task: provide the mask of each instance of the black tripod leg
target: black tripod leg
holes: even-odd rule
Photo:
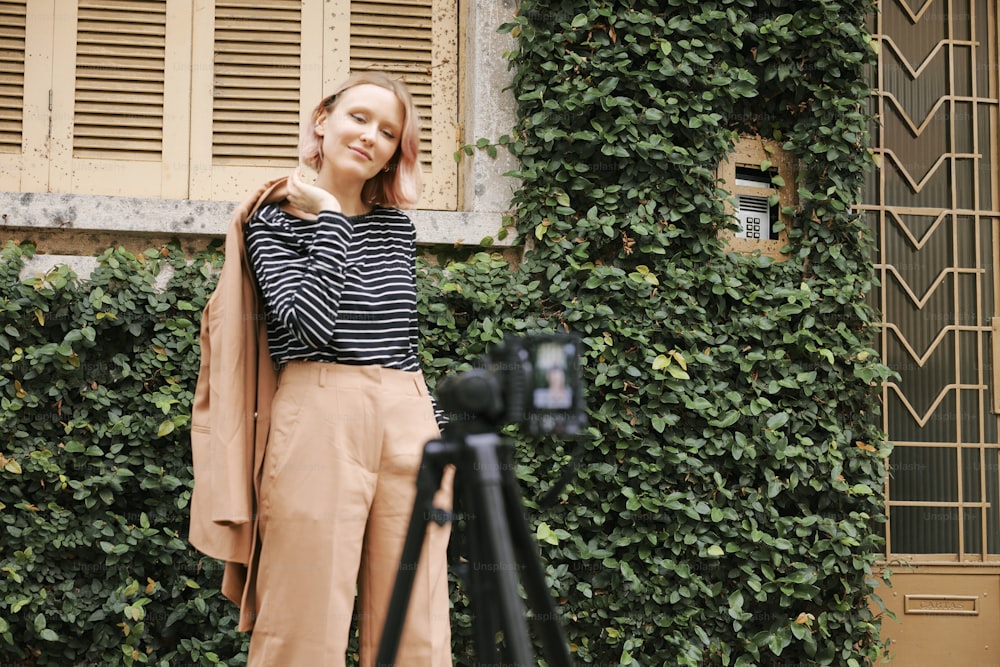
[[[524,603],[520,596],[516,562],[508,528],[502,484],[501,465],[497,452],[500,440],[496,434],[486,433],[466,437],[468,453],[472,460],[478,483],[470,487],[473,504],[471,510],[480,527],[480,534],[483,547],[481,562],[474,562],[472,576],[481,575],[494,578],[497,588],[497,600],[508,662],[518,666],[534,667],[536,663],[526,625]]]
[[[474,488],[478,481],[476,475],[472,475],[472,461],[466,456],[456,475],[456,506],[462,508],[461,515],[465,520],[464,530],[458,530],[459,535],[464,538],[467,552],[462,555],[467,557],[465,580],[474,633],[476,664],[485,667],[501,663],[496,640],[502,625],[496,609],[497,589],[492,574],[484,568],[484,564],[493,562],[494,556],[489,549],[489,545],[476,514],[477,497]],[[461,481],[467,479],[469,483],[464,485]]]
[[[395,660],[416,573],[417,566],[425,538],[427,526],[437,513],[433,505],[433,496],[440,487],[446,465],[455,460],[458,451],[455,445],[439,440],[432,440],[425,445],[423,456],[418,474],[416,497],[403,547],[400,564],[392,592],[375,664],[380,667],[392,665]]]
[[[520,563],[524,568],[522,580],[535,621],[536,633],[542,638],[543,651],[551,667],[571,667],[572,663],[557,610],[546,583],[544,570],[538,555],[537,547],[525,516],[514,465],[512,447],[506,446],[499,451],[504,499],[508,512],[510,534]]]

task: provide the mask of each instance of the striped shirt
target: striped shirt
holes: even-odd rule
[[[407,371],[419,371],[417,355],[416,279],[415,272],[416,232],[411,220],[399,210],[379,207],[364,215],[351,217],[328,211],[320,212],[315,220],[303,220],[284,211],[275,203],[260,207],[246,227],[246,248],[266,306],[268,338],[271,356],[278,363],[294,360],[320,361],[354,365],[371,364]]]

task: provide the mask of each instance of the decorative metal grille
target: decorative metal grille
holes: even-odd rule
[[[886,557],[906,555],[929,561],[962,562],[1000,560],[1000,469],[997,422],[992,391],[992,323],[995,312],[998,204],[997,0],[923,0],[883,0],[872,25],[879,42],[878,64],[870,74],[876,119],[871,132],[880,166],[869,177],[862,207],[877,241],[880,287],[873,297],[884,318],[880,345],[884,361],[900,375],[884,386],[883,426],[895,447],[889,462]]]

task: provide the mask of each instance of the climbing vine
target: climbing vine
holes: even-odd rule
[[[514,196],[514,223],[530,251],[505,285],[484,288],[496,275],[487,255],[451,267],[449,301],[433,306],[449,314],[467,312],[463,341],[487,341],[528,328],[575,331],[584,336],[591,430],[575,461],[578,468],[554,507],[530,505],[553,586],[564,607],[569,638],[579,664],[763,665],[774,664],[869,665],[882,654],[876,563],[881,553],[882,489],[888,445],[878,427],[879,384],[890,374],[870,346],[878,320],[866,300],[874,282],[867,228],[854,207],[870,162],[864,67],[875,54],[863,25],[875,5],[869,1],[565,2],[524,0],[506,30],[517,40],[510,57],[519,122],[509,135],[478,146],[504,145],[518,158],[521,186]],[[788,240],[785,261],[730,252],[722,237],[735,223],[725,204],[731,196],[718,173],[742,133],[770,138],[793,158],[797,204],[782,211]],[[529,488],[546,491],[568,461],[564,443],[522,441],[521,477]]]

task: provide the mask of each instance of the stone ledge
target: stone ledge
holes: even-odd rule
[[[197,236],[224,237],[230,213],[238,202],[179,200],[64,194],[0,192],[0,226],[8,237],[11,231],[25,228],[87,232],[146,234],[158,236]],[[484,238],[491,237],[493,246],[510,246],[515,234],[502,241],[496,238],[503,224],[503,212],[482,212],[414,210],[408,212],[414,222],[419,244],[478,245]]]

